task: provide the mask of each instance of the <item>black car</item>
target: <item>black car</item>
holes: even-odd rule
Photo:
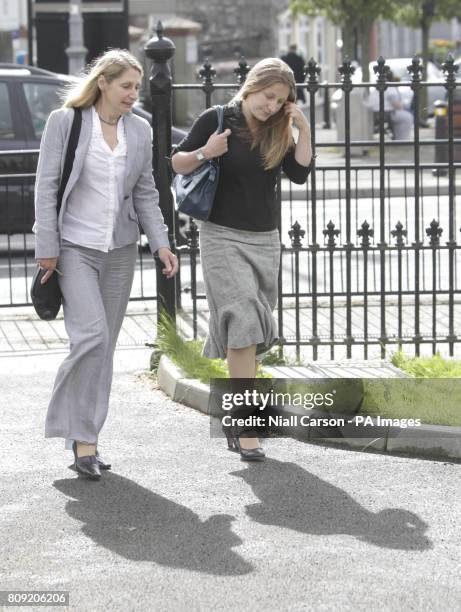
[[[34,220],[33,190],[34,178],[28,175],[35,173],[38,155],[26,152],[39,149],[42,133],[50,112],[62,105],[61,95],[64,89],[75,82],[75,77],[58,74],[38,68],[13,64],[0,64],[0,234],[30,233]],[[151,122],[151,115],[138,105],[134,105],[133,112]],[[184,137],[185,132],[172,128],[172,141],[175,145]]]

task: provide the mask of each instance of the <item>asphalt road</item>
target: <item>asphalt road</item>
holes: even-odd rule
[[[0,357],[0,417],[2,436],[0,447],[0,590],[52,589],[70,591],[70,609],[81,611],[205,611],[270,610],[457,611],[461,600],[460,564],[461,466],[457,464],[350,451],[306,444],[289,439],[270,440],[265,444],[269,459],[258,465],[241,463],[238,456],[226,451],[223,439],[210,439],[208,417],[168,400],[147,378],[138,375],[149,355],[145,350],[119,351],[110,413],[100,441],[101,453],[112,460],[113,470],[98,483],[81,480],[67,467],[71,462],[70,452],[64,451],[62,441],[43,439],[43,419],[57,365],[64,355],[45,354],[38,357]]]

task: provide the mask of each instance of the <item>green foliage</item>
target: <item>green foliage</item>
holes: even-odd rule
[[[442,39],[431,39],[429,46],[429,57],[433,59],[434,62],[440,66],[443,62],[444,63],[449,53],[455,53],[456,47],[456,43],[453,41]]]
[[[449,20],[455,17],[461,18],[461,3],[457,0],[394,0],[395,10],[393,21],[399,24],[415,28],[421,27],[424,21],[428,25],[438,21]]]
[[[415,0],[306,0],[291,0],[290,7],[294,14],[300,13],[313,16],[321,14],[325,16],[335,24],[342,25],[348,21],[359,22],[364,19],[373,21],[379,18],[390,18],[397,23],[416,28],[420,27],[423,18],[429,19],[430,23],[435,21],[448,20],[454,17],[461,18],[461,3],[457,0]]]
[[[360,412],[371,416],[380,416],[386,418],[409,419],[420,419],[422,423],[457,426],[461,426],[461,386],[460,381],[454,378],[397,378],[395,379],[363,379],[364,387],[364,395],[363,402]]]
[[[369,22],[379,18],[391,17],[393,4],[390,0],[291,0],[290,7],[294,14],[317,15],[324,15],[336,25],[342,25],[346,22],[354,22],[358,23],[363,20]]]
[[[279,349],[275,348],[265,354],[265,355],[261,361],[261,365],[266,366],[284,366],[289,365],[288,360],[284,356],[280,357],[279,354]]]
[[[403,379],[388,379],[382,380],[364,379],[364,398],[361,410],[362,414],[400,419],[419,418],[424,423],[457,426],[461,426],[461,385],[456,379],[461,377],[461,361],[443,359],[439,353],[431,357],[408,357],[400,350],[392,355],[391,360],[392,364],[405,372],[413,378]],[[453,379],[452,381],[443,380],[448,378]]]
[[[196,340],[186,341],[179,334],[174,323],[168,315],[164,312],[158,325],[156,347],[156,353],[160,355],[165,354],[182,370],[188,378],[198,379],[205,383],[209,383],[211,378],[228,378],[229,374],[225,362],[218,359],[209,359],[201,355],[203,342]]]
[[[155,349],[151,357],[151,364],[158,364],[162,354],[166,354],[184,373],[187,378],[197,379],[208,385],[212,378],[229,378],[229,374],[226,362],[220,359],[211,359],[207,358],[202,355],[203,341],[199,340],[191,340],[187,341],[182,338],[178,332],[174,323],[166,313],[163,313],[157,329],[157,340],[155,345]],[[265,378],[271,378],[268,374],[260,373],[256,377]]]
[[[439,353],[430,357],[407,357],[402,350],[394,353],[391,359],[391,363],[413,377],[422,378],[461,378],[461,361],[444,359]]]

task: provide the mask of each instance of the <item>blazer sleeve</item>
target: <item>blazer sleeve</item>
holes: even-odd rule
[[[61,174],[61,162],[65,139],[61,124],[59,111],[53,111],[48,118],[41,140],[36,176],[34,199],[35,211],[35,221],[33,229],[35,236],[35,255],[37,259],[58,257],[60,248],[57,213],[57,195]]]
[[[147,237],[152,254],[162,247],[170,248],[168,236],[168,227],[165,225],[163,216],[159,206],[159,195],[154,180],[152,168],[152,151],[151,130],[150,125],[146,123],[144,143],[143,169],[133,189],[133,203],[140,223]]]

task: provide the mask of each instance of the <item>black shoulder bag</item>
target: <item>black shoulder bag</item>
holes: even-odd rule
[[[187,175],[177,174],[174,179],[173,186],[176,197],[177,208],[179,212],[186,214],[198,220],[207,221],[211,212],[218,183],[219,177],[219,160],[213,159],[205,162],[195,170]],[[218,125],[216,133],[222,133],[223,129],[223,121],[224,111],[223,106],[217,105],[215,107],[217,114]]]
[[[39,317],[44,320],[52,320],[56,318],[59,312],[62,302],[62,295],[58,281],[57,274],[53,273],[49,279],[43,284],[40,282],[47,270],[37,266],[32,282],[30,294],[33,306]],[[71,130],[67,148],[64,166],[60,184],[57,195],[57,215],[59,218],[63,195],[72,170],[76,150],[80,134],[82,118],[81,109],[75,108]]]

